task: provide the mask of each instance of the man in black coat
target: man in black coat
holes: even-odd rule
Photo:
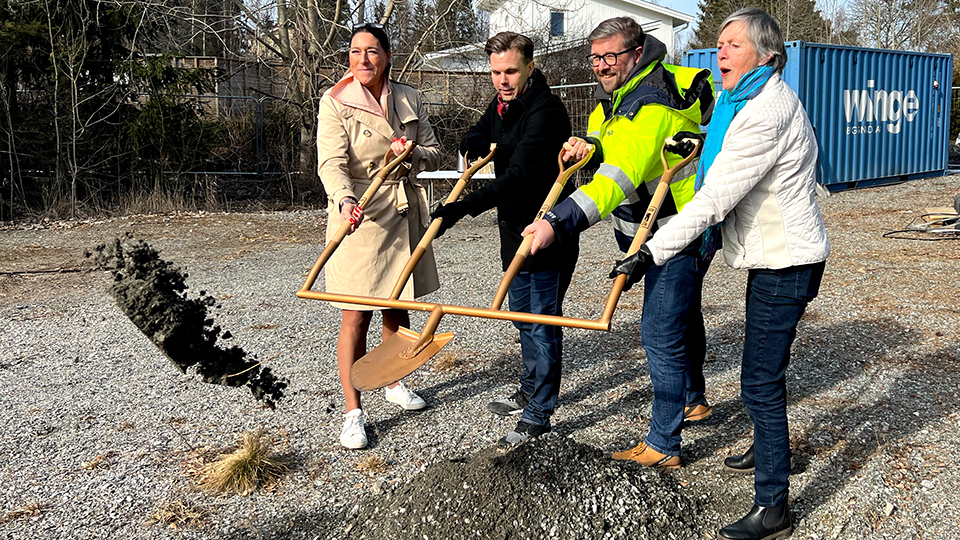
[[[470,128],[460,144],[460,151],[473,159],[487,154],[491,143],[498,144],[494,160],[496,179],[457,202],[438,206],[431,218],[443,218],[440,235],[465,215],[476,216],[496,206],[500,235],[502,268],[506,270],[522,241],[521,231],[533,220],[559,174],[557,156],[572,132],[569,117],[561,100],[551,92],[542,73],[534,67],[532,41],[525,36],[511,32],[502,32],[487,40],[485,52],[490,58],[492,78],[497,94],[477,124]],[[561,379],[562,327],[515,322],[519,331],[524,370],[519,387],[512,396],[487,404],[490,411],[505,416],[523,414],[515,429],[499,440],[498,446],[510,447],[550,431],[550,417],[555,409]],[[579,249],[575,241],[558,243],[530,258],[513,281],[508,292],[509,308],[513,311],[562,316],[562,300],[571,280]],[[559,198],[565,200],[576,188],[568,183]]]

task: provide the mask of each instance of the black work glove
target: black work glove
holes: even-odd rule
[[[672,141],[666,143],[666,150],[685,158],[689,156],[694,149],[695,140],[699,141],[698,153],[702,148],[703,144],[703,135],[688,131],[680,131],[671,137]]]
[[[478,134],[467,134],[460,143],[459,148],[461,154],[466,156],[469,161],[475,161],[484,157],[490,152],[490,143],[489,139]]]
[[[627,291],[644,276],[647,271],[654,263],[653,256],[645,242],[635,254],[631,255],[624,259],[616,262],[614,268],[609,274],[609,278],[613,279],[617,278],[619,274],[627,274],[627,279],[623,290]]]
[[[471,205],[465,201],[461,200],[447,204],[440,203],[430,215],[432,221],[433,219],[444,218],[437,233],[437,237],[441,236],[458,221],[470,213]]]

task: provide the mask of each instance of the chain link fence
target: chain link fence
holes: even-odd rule
[[[460,141],[470,127],[476,123],[492,98],[494,90],[491,85],[484,96],[473,92],[474,103],[442,103],[430,102],[426,104],[431,123],[444,154],[444,162],[440,165],[443,170],[455,170],[457,166],[458,146]],[[593,96],[596,83],[582,83],[556,86],[551,87],[552,92],[562,100],[566,107],[571,120],[572,134],[581,137],[586,135],[589,116],[597,104]],[[427,189],[440,197],[448,193],[456,181],[455,179],[433,180],[432,189]],[[571,180],[579,186],[591,179],[590,172],[578,172]],[[476,178],[468,186],[467,190],[471,191],[483,186],[485,182]],[[482,74],[483,83],[489,86],[488,75]],[[428,99],[431,94],[427,92]]]

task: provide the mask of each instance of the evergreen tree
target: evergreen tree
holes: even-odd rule
[[[767,0],[701,0],[699,4],[700,13],[697,20],[697,29],[689,47],[695,49],[716,47],[717,40],[722,22],[731,14],[744,7],[755,7],[765,10],[773,16],[779,25],[785,41],[793,41],[798,40],[814,42],[829,41],[831,34],[831,24],[821,15],[814,0],[787,0],[783,1]]]

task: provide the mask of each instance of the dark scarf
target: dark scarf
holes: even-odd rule
[[[502,118],[507,111],[511,103],[517,99],[527,91],[532,86],[534,77],[535,69],[529,75],[525,83],[513,100],[507,101],[503,101],[498,92],[497,97],[498,102],[497,105],[497,110],[500,117]]]

